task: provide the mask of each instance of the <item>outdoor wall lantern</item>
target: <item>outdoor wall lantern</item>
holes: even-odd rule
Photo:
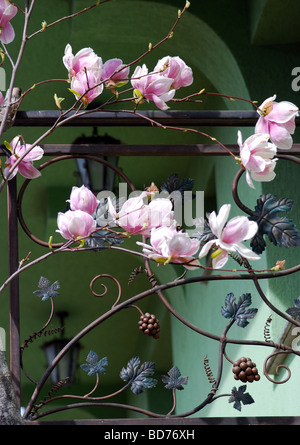
[[[76,371],[78,366],[78,354],[81,347],[79,343],[76,343],[60,360],[56,366],[53,370],[51,374],[51,380],[53,384],[58,382],[67,380],[68,384],[74,383]],[[47,363],[47,367],[50,366],[55,358],[64,347],[69,343],[70,339],[63,338],[63,329],[61,338],[53,340],[42,345],[42,349],[44,350],[46,357]],[[63,321],[66,316],[68,316],[68,312],[57,312],[56,315],[60,318],[61,322],[61,327],[63,327]]]
[[[96,194],[104,190],[113,192],[115,183],[115,171],[100,163],[79,157],[76,161],[79,176],[83,185],[87,187]],[[73,143],[75,145],[93,145],[94,147],[112,144],[120,144],[120,141],[111,137],[106,134],[102,136],[97,134],[97,128],[94,126],[93,134],[90,136],[83,135],[77,138]],[[95,155],[111,164],[116,168],[118,163],[118,156],[98,155],[96,151]]]

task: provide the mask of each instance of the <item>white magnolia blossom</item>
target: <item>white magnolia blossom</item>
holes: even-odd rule
[[[237,252],[243,257],[250,260],[258,260],[260,257],[251,250],[242,244],[242,242],[251,239],[256,233],[258,229],[257,223],[244,216],[235,217],[227,222],[231,207],[231,204],[225,204],[220,209],[218,214],[212,212],[209,216],[209,225],[213,234],[217,237],[216,238],[207,242],[202,248],[199,255],[199,259],[205,257],[214,246],[216,249],[212,254],[212,266],[216,269],[222,268],[226,263],[228,259],[228,252]]]

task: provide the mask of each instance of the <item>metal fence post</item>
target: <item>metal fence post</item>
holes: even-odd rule
[[[10,284],[10,363],[10,367],[12,379],[18,402],[20,403],[20,327],[19,304],[19,280],[17,276]],[[8,181],[7,194],[8,218],[8,236],[9,258],[9,275],[13,274],[18,268],[18,230],[17,207],[17,182],[16,177]]]

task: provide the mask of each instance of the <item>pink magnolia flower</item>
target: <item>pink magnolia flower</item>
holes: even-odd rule
[[[69,74],[69,78],[71,79],[79,73],[83,71],[89,71],[93,72],[99,76],[97,77],[101,77],[102,63],[102,58],[97,56],[94,51],[90,48],[84,48],[79,51],[74,57],[71,45],[68,43],[65,49],[65,54],[63,58],[63,62]]]
[[[0,3],[0,41],[1,41],[5,44],[11,43],[14,40],[15,34],[14,30],[10,22],[10,21],[17,13],[17,7],[10,3],[10,1],[6,0],[1,0]]]
[[[272,142],[280,149],[290,149],[293,142],[291,135],[295,130],[295,118],[298,114],[299,109],[293,104],[287,101],[275,102],[276,96],[276,95],[267,99],[260,105],[258,112],[260,115],[255,127],[255,132],[260,133],[269,134]]]
[[[91,215],[81,210],[76,210],[74,211],[70,210],[64,213],[60,212],[58,213],[57,222],[58,229],[57,232],[61,234],[62,237],[68,240],[75,240],[85,238],[89,236],[92,232],[96,230],[96,222]]]
[[[113,58],[108,60],[104,63],[102,71],[101,80],[105,81],[106,87],[111,89],[125,85],[128,81],[128,79],[130,68],[124,64],[122,60],[117,58]]]
[[[21,141],[19,136],[17,136],[10,142],[10,147],[12,154],[5,163],[5,168],[3,173],[5,178],[9,180],[13,178],[18,172],[26,178],[31,179],[38,177],[41,175],[40,171],[33,166],[33,161],[38,160],[42,158],[44,153],[43,149],[41,147],[37,146],[31,149],[26,155],[24,154],[31,148],[30,144],[21,145]],[[11,171],[12,168],[19,158],[23,156],[24,155],[24,157],[20,163]]]
[[[71,90],[74,94],[76,98],[81,98],[82,103],[86,106],[99,96],[103,90],[103,86],[100,76],[92,71],[86,70],[88,71],[83,71],[79,72],[76,76],[72,77],[71,84]]]
[[[193,73],[191,68],[187,66],[185,62],[181,58],[177,56],[173,57],[167,56],[158,61],[157,65],[154,69],[154,72],[160,72],[161,75],[168,78],[172,78],[173,80],[171,87],[177,90],[182,87],[185,87],[191,85],[193,81]]]
[[[209,225],[212,232],[216,238],[209,241],[203,246],[199,254],[199,258],[206,256],[210,249],[217,247],[211,255],[213,268],[218,269],[223,267],[226,263],[228,259],[228,252],[238,252],[243,257],[252,260],[258,260],[260,257],[251,250],[243,245],[241,242],[252,238],[256,233],[258,229],[257,223],[249,220],[246,216],[235,217],[227,222],[231,206],[229,204],[225,204],[220,209],[218,215],[213,211],[209,216]]]
[[[273,180],[275,176],[274,171],[277,159],[273,157],[276,155],[277,149],[275,145],[269,142],[269,134],[255,134],[246,139],[244,143],[242,141],[242,136],[240,131],[238,131],[238,143],[240,150],[240,156],[242,165],[246,171],[246,181],[251,188],[254,188],[252,180],[263,182],[267,182]]]
[[[80,187],[73,187],[70,196],[70,206],[71,210],[81,210],[91,215],[94,213],[98,205],[98,201],[94,194],[86,187],[83,185]]]
[[[109,197],[108,199],[109,207],[109,212],[112,218],[115,220],[116,224],[131,234],[141,234],[146,236],[150,236],[152,228],[163,226],[170,226],[174,221],[174,213],[172,209],[172,204],[170,200],[166,198],[159,198],[152,200],[148,205],[147,198],[147,193],[143,192],[137,197],[130,198],[123,204],[119,213],[117,213]]]
[[[137,102],[141,102],[143,100],[149,101],[153,101],[158,108],[162,110],[165,110],[169,108],[166,103],[174,97],[175,93],[175,89],[170,89],[173,82],[173,79],[162,76],[159,74],[154,74],[148,73],[148,69],[145,64],[141,67],[138,66],[135,70],[131,79],[131,83],[134,89],[134,94]]]
[[[193,268],[198,264],[198,260],[192,256],[198,252],[200,245],[199,240],[190,238],[188,234],[181,231],[177,231],[175,225],[168,227],[162,227],[151,229],[150,245],[148,244],[137,242],[137,244],[143,247],[143,253],[147,255],[151,259],[155,260],[157,262],[166,264],[171,262],[185,265],[188,268]]]
[[[86,106],[102,93],[103,89],[103,85],[101,79],[102,65],[103,67],[102,58],[97,56],[91,48],[83,48],[74,56],[72,51],[72,47],[69,43],[65,49],[65,54],[63,58],[63,62],[68,71],[70,82],[71,80],[71,87],[70,89],[74,94],[76,98],[80,98],[84,105]]]

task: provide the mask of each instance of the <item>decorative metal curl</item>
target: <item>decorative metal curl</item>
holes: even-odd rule
[[[118,296],[115,302],[112,306],[113,307],[117,305],[121,298],[122,292],[121,286],[119,282],[116,278],[111,275],[107,274],[100,274],[93,278],[90,284],[90,290],[92,294],[96,297],[102,297],[106,295],[107,293],[107,286],[102,283],[101,282],[101,286],[104,288],[104,292],[101,294],[98,293],[93,290],[93,287],[96,281],[101,278],[108,278],[114,281],[116,284],[118,288]]]
[[[49,400],[53,398],[58,391],[64,386],[69,383],[69,378],[68,376],[65,380],[61,380],[56,383],[55,384],[50,390],[43,400],[42,400],[37,404],[33,406],[31,412],[30,411],[30,416],[32,417],[45,405],[46,405]]]
[[[272,320],[272,316],[270,315],[267,320],[264,327],[264,338],[266,342],[274,343],[271,338],[270,331],[270,325]]]
[[[46,329],[49,325],[53,317],[54,311],[54,305],[53,298],[51,298],[51,310],[50,315],[47,321],[44,325],[40,330],[35,332],[28,337],[20,347],[20,366],[25,376],[32,382],[36,384],[37,382],[32,378],[29,375],[26,371],[23,364],[23,355],[24,349],[28,347],[30,343],[33,343],[33,341],[42,336],[52,335],[62,331],[65,328],[63,327],[54,328],[50,329],[46,330]]]
[[[30,343],[33,343],[33,341],[42,336],[46,336],[56,334],[63,331],[64,327],[56,327],[58,328],[53,328],[45,331],[41,331],[35,332],[28,337],[20,348],[21,352],[26,348],[28,347]]]
[[[209,383],[214,384],[216,383],[216,379],[214,377],[209,364],[209,359],[208,361],[207,354],[204,359],[204,367],[206,375],[208,379]]]
[[[242,267],[249,268],[249,265],[247,261],[242,257],[239,254],[232,252],[231,251],[230,256],[234,261],[235,261]]]
[[[131,284],[134,280],[138,274],[144,273],[146,274],[151,285],[154,287],[158,285],[158,283],[155,277],[150,268],[150,265],[146,270],[144,267],[140,266],[138,267],[136,267],[132,273],[130,275],[129,279],[128,284]]]
[[[277,380],[271,378],[268,374],[266,369],[268,360],[275,356],[279,354],[286,354],[291,352],[286,350],[285,351],[282,347],[282,350],[277,351],[273,353],[267,357],[264,363],[264,368],[263,370],[264,374],[269,381],[275,384],[283,384],[287,382],[290,379],[291,375],[291,370],[285,365],[279,365],[276,367],[275,374],[278,375],[279,373],[279,369],[282,368],[286,369],[288,373],[288,374],[287,378],[281,381],[277,381]],[[284,347],[284,345],[278,345],[276,346],[283,347]]]
[[[138,274],[146,273],[146,271],[144,267],[140,266],[138,267],[136,267],[130,275],[128,283],[129,286],[133,282]]]

